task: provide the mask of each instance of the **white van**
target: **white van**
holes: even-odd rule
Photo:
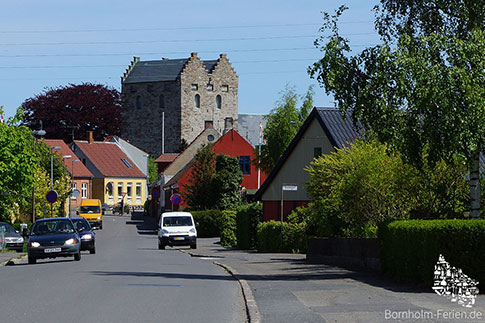
[[[197,245],[196,238],[197,240],[197,234],[196,225],[190,212],[163,212],[158,225],[158,249],[165,249],[165,246],[180,246],[184,245],[189,246],[193,249],[196,249]]]

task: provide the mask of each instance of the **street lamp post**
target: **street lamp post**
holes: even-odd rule
[[[71,193],[69,197],[69,217],[71,217],[71,203],[73,191],[74,172],[74,164],[75,162],[79,162],[81,160],[76,159],[74,160],[73,158],[72,162],[71,173]]]
[[[65,155],[62,157],[63,161],[63,163],[65,159],[70,159],[73,157],[70,155]],[[66,171],[68,171],[66,164],[64,162],[64,168],[65,166]],[[70,201],[69,196],[68,198],[68,204]],[[68,212],[71,210],[68,207]],[[72,181],[72,176],[71,178],[71,183]],[[64,205],[64,209],[65,211],[65,207]],[[68,214],[68,218],[69,216],[69,212]]]
[[[34,131],[33,132],[32,134],[33,138],[33,152],[35,156],[35,150],[37,138],[35,137],[38,136],[43,137],[46,133],[46,131],[42,129]],[[32,225],[35,221],[35,182],[33,182],[32,189]]]
[[[53,150],[59,150],[62,148],[58,146],[53,146],[55,147],[51,147],[51,174],[50,178],[51,184],[51,190],[53,190]],[[51,217],[53,217],[53,203],[51,203]]]

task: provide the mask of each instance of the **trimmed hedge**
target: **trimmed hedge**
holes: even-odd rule
[[[236,229],[236,211],[231,211],[227,210],[222,212],[221,217],[221,225],[220,240],[222,246],[237,246]]]
[[[252,203],[243,205],[239,208],[237,212],[236,222],[237,230],[236,228],[237,244],[238,248],[246,250],[252,249],[256,249],[258,245],[257,233],[258,229],[258,224],[262,222],[263,212],[262,203]]]
[[[197,234],[199,238],[220,237],[221,231],[222,211],[218,210],[205,210],[203,211],[193,211],[190,213],[194,216],[194,221],[199,223],[199,227],[197,229]]]
[[[258,246],[258,252],[278,252],[305,253],[307,249],[308,239],[306,233],[306,227],[305,223],[293,224],[273,220],[268,222],[260,223],[257,228]]]
[[[441,253],[451,266],[462,269],[465,274],[485,285],[485,254],[484,250],[485,242],[485,220],[410,220],[408,221],[396,221],[379,225],[378,234],[382,269],[396,280],[423,283],[429,286],[433,285],[434,267]]]

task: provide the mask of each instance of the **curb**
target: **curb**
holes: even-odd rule
[[[14,257],[8,260],[4,261],[0,263],[0,266],[9,266],[14,265],[19,263],[27,257],[27,254],[26,254],[15,257]]]
[[[218,262],[214,262],[214,264],[219,266],[223,268],[233,276],[239,283],[242,289],[243,297],[245,301],[246,309],[249,323],[260,323],[261,320],[258,307],[251,290],[246,280],[239,278],[239,275],[236,270],[227,265]]]
[[[213,263],[218,266],[224,269],[238,281],[241,287],[244,300],[249,323],[260,323],[261,320],[258,307],[251,290],[246,280],[240,278],[238,272],[230,266],[214,261]],[[208,255],[202,255],[182,250],[179,251],[188,254],[192,257],[222,258],[224,257],[216,257]]]

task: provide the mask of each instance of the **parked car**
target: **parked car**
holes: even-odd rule
[[[68,257],[73,256],[75,261],[79,261],[81,258],[81,243],[79,235],[74,226],[73,222],[68,218],[50,218],[36,221],[33,225],[29,236],[27,249],[28,251],[28,260],[29,264],[35,264],[37,259],[63,257]]]
[[[88,221],[84,218],[70,218],[79,234],[81,241],[81,250],[89,250],[90,254],[96,254],[95,243],[95,234]]]
[[[23,251],[24,243],[24,238],[9,224],[4,222],[0,222],[0,231],[3,231],[5,247],[7,249],[14,250],[18,252],[22,252]]]
[[[92,226],[97,228],[102,229],[104,211],[102,210],[101,201],[98,199],[83,199],[81,202],[80,209],[78,213],[80,217],[86,218]]]
[[[196,224],[195,224],[191,213],[187,212],[166,212],[162,213],[158,227],[158,249],[165,249],[165,246],[181,246],[186,245],[191,247],[192,249],[196,249],[197,245],[197,237]]]

